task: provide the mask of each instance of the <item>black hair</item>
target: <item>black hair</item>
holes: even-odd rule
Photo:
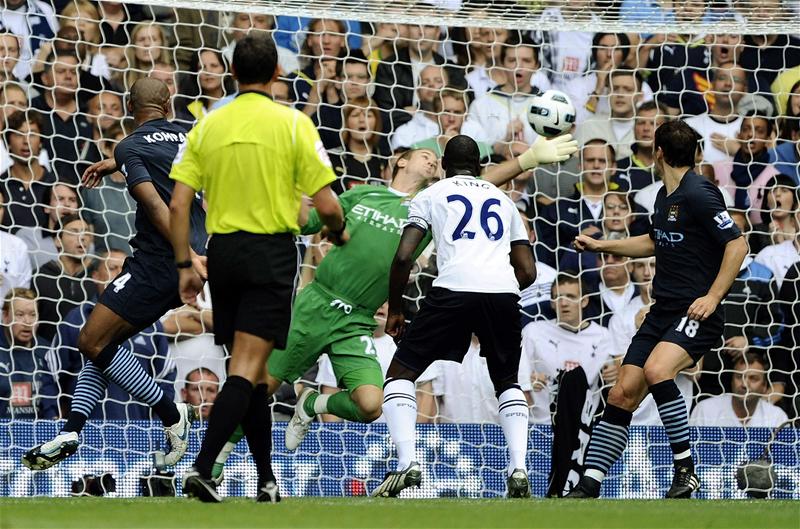
[[[610,71],[610,79],[621,76],[632,76],[636,83],[638,88],[642,88],[643,81],[641,76],[637,70],[629,68],[624,67],[622,68],[615,68]]]
[[[77,201],[77,205],[76,209],[80,210],[83,206],[82,197],[76,186],[62,181],[57,181],[51,185],[47,186],[44,190],[42,196],[42,204],[49,208],[49,206],[56,186],[64,186],[70,189],[76,196]]]
[[[745,113],[743,117],[748,118],[756,118],[761,119],[765,121],[767,125],[767,131],[768,137],[772,135],[775,129],[775,123],[773,119],[767,116],[762,113],[757,109],[753,109]]]
[[[29,127],[34,124],[38,129],[40,135],[42,133],[43,121],[40,113],[31,111],[25,111],[17,110],[8,117],[6,121],[5,139],[7,143],[10,142],[10,138],[13,133],[19,133],[19,132],[24,124],[28,123]]]
[[[60,219],[59,223],[58,232],[58,237],[61,238],[66,227],[69,224],[76,221],[86,222],[81,215],[76,213],[77,214],[71,214],[67,215]]]
[[[551,299],[555,299],[553,295],[555,292],[555,287],[565,284],[578,284],[581,292],[581,297],[587,296],[589,293],[588,286],[582,277],[581,274],[573,270],[565,270],[560,272],[559,272],[556,278],[551,285]]]
[[[480,154],[478,145],[473,139],[466,135],[460,134],[450,139],[447,143],[445,147],[441,162],[447,177],[461,173],[468,172],[474,176],[480,175]]]
[[[664,154],[664,162],[671,167],[695,167],[695,156],[700,138],[699,134],[683,120],[672,120],[664,123],[656,129],[654,141],[654,149],[661,148]]]
[[[591,70],[595,70],[597,65],[597,50],[601,47],[599,43],[602,38],[608,35],[615,35],[617,39],[618,45],[614,48],[621,48],[623,53],[622,62],[624,63],[630,54],[631,46],[629,37],[624,33],[607,33],[597,32],[592,39],[591,56]]]
[[[519,47],[523,46],[531,48],[533,51],[535,61],[540,65],[539,54],[539,45],[527,35],[519,35],[512,32],[505,44],[501,45],[500,58],[501,63],[504,62],[508,51],[513,47]]]
[[[232,61],[234,72],[240,84],[268,83],[272,78],[276,70],[278,62],[277,49],[270,35],[254,32],[249,34],[239,41],[235,47]]]

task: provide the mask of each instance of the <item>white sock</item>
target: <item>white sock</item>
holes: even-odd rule
[[[327,404],[331,394],[319,394],[313,404],[314,411],[317,415],[322,414],[328,413]]]
[[[515,387],[506,390],[498,397],[500,422],[508,446],[509,456],[508,475],[510,476],[514,469],[526,469],[526,458],[528,435],[528,416],[529,412],[526,399],[521,389]]]
[[[390,435],[396,446],[398,460],[397,467],[398,471],[405,469],[410,464],[415,453],[415,439],[416,433],[415,429],[417,412],[417,407],[415,395],[415,385],[413,381],[402,379],[392,379],[384,385],[384,392],[383,413],[386,420]]]

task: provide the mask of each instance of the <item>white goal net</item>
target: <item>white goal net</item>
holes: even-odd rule
[[[440,156],[447,139],[461,132],[477,140],[485,164],[499,164],[522,153],[537,138],[526,117],[532,93],[552,89],[567,93],[577,110],[574,134],[582,148],[570,161],[522,173],[505,187],[527,222],[536,255],[539,278],[521,297],[525,334],[519,381],[531,404],[530,468],[536,495],[546,494],[551,463],[551,427],[561,373],[581,366],[586,374],[586,407],[574,411],[577,443],[584,447],[592,417],[598,416],[632,337],[652,301],[649,288],[656,267],[651,260],[623,260],[576,253],[570,243],[579,232],[609,239],[647,234],[660,180],[653,167],[653,132],[663,120],[684,118],[701,137],[696,170],[719,186],[733,219],[747,236],[751,251],[723,307],[727,321],[721,343],[678,380],[692,418],[694,444],[707,497],[737,497],[735,467],[762,454],[773,428],[800,413],[800,18],[797,0],[517,0],[342,1],[146,0],[134,3],[81,0],[6,0],[0,15],[0,103],[4,129],[0,145],[0,297],[4,298],[0,356],[0,495],[69,494],[71,482],[85,474],[115,474],[118,495],[138,495],[141,475],[150,471],[149,454],[159,447],[159,428],[146,410],[113,385],[84,432],[82,451],[57,469],[33,475],[18,463],[23,451],[51,437],[68,411],[81,361],[76,336],[100,290],[113,281],[135,233],[135,205],[119,172],[93,190],[79,185],[80,175],[91,164],[111,156],[115,145],[134,128],[124,97],[133,82],[148,75],[165,81],[173,94],[170,117],[187,130],[237,93],[229,65],[236,42],[251,31],[270,32],[278,47],[280,75],[271,85],[271,97],[312,117],[337,174],[337,194],[357,185],[389,185],[399,157],[409,150],[427,148]],[[418,383],[419,457],[431,477],[419,496],[496,496],[504,494],[505,447],[497,422],[497,402],[476,341],[462,364],[437,362]],[[282,427],[276,427],[275,465],[286,494],[359,495],[377,484],[393,454],[384,426],[321,423],[295,457],[283,451]],[[210,305],[178,309],[130,341],[130,347],[166,392],[207,410],[225,376],[225,351],[213,345]],[[615,466],[606,494],[623,497],[661,497],[668,484],[672,455],[652,403],[647,401],[637,414],[624,469]],[[773,496],[800,498],[800,456],[797,430],[788,426],[770,444],[776,472]],[[430,248],[417,263],[407,293],[409,315],[414,313],[436,274],[436,254]],[[243,442],[231,462],[225,494],[254,493],[254,474]],[[303,260],[300,287],[310,282],[327,246],[317,236],[298,239]],[[337,390],[329,362],[324,359],[301,383]],[[277,421],[290,417],[295,388],[285,386],[273,407]],[[385,369],[395,349],[389,337],[376,335],[375,347]],[[582,329],[595,329],[568,343],[563,329]]]

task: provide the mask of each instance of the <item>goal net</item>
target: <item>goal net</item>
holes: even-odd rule
[[[653,168],[653,132],[666,119],[684,118],[700,135],[696,170],[718,186],[730,213],[717,223],[735,222],[747,236],[751,251],[722,307],[726,320],[722,342],[677,378],[694,426],[692,437],[705,497],[744,497],[736,482],[737,466],[768,453],[774,464],[773,497],[800,498],[800,453],[797,429],[790,425],[770,439],[773,428],[799,415],[800,287],[800,5],[780,0],[620,0],[242,1],[145,0],[134,3],[79,0],[9,0],[0,14],[0,103],[4,122],[0,146],[2,218],[0,225],[0,293],[4,301],[0,355],[0,495],[71,494],[73,482],[88,474],[113,474],[118,496],[141,494],[141,476],[154,472],[150,455],[161,448],[161,428],[148,411],[113,385],[90,417],[79,453],[49,472],[31,473],[18,462],[26,449],[52,438],[69,407],[82,362],[76,338],[100,289],[125,287],[120,269],[136,229],[135,205],[119,172],[94,189],[78,184],[87,166],[112,156],[115,145],[135,128],[123,97],[135,81],[148,75],[165,81],[173,95],[169,118],[189,129],[237,93],[230,67],[234,44],[250,32],[269,32],[278,46],[279,75],[270,88],[272,98],[312,117],[338,177],[333,187],[340,194],[357,185],[388,185],[394,172],[410,165],[407,150],[428,149],[440,156],[447,139],[460,132],[476,139],[487,168],[519,155],[537,138],[526,117],[533,92],[551,89],[566,93],[576,108],[575,135],[582,150],[569,161],[522,173],[504,187],[526,220],[537,259],[538,279],[521,297],[524,338],[519,381],[532,407],[528,463],[535,495],[547,493],[552,462],[553,417],[562,394],[578,391],[586,405],[572,410],[562,400],[558,409],[575,424],[576,457],[558,463],[574,483],[592,422],[600,414],[631,339],[652,302],[650,287],[656,268],[652,260],[622,260],[575,252],[570,242],[580,233],[611,239],[647,234],[661,180]],[[436,362],[418,382],[418,455],[427,478],[411,495],[489,497],[505,494],[505,443],[497,421],[497,401],[476,340],[462,363]],[[285,385],[276,397],[274,459],[282,490],[291,495],[363,495],[395,464],[385,425],[319,422],[296,455],[285,452],[281,422],[291,417],[295,388]],[[211,302],[201,299],[199,306],[177,309],[127,344],[168,395],[199,406],[205,417],[225,376],[225,351],[213,345]],[[614,497],[662,498],[671,478],[671,452],[651,398],[635,415],[629,451],[612,470],[604,494]],[[435,249],[429,248],[416,264],[407,292],[407,315],[414,315],[437,274]],[[227,468],[224,494],[255,494],[255,474],[242,441]],[[317,236],[297,238],[302,261],[299,289],[311,282],[328,245]],[[297,384],[339,390],[326,357]],[[386,369],[395,348],[379,331],[370,347]],[[561,373],[580,367],[586,373],[585,388],[561,384]],[[203,433],[197,433],[177,474],[187,467]],[[691,337],[698,323],[685,320],[677,330]]]

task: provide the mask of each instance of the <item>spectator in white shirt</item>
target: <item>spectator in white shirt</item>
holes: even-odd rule
[[[726,138],[732,138],[737,135],[741,127],[742,117],[736,114],[735,109],[747,90],[747,73],[742,67],[730,62],[712,68],[711,73],[713,78],[710,90],[707,94],[707,99],[711,96],[710,109],[706,113],[690,117],[685,120],[701,137],[701,144],[703,152],[703,162],[711,164],[721,161],[731,160],[734,153],[720,150],[712,143],[712,135],[719,135]]]
[[[449,89],[444,89],[433,100],[433,114],[425,114],[433,117],[434,121],[426,119],[424,127],[416,130],[415,119],[400,127],[392,142],[398,145],[394,148],[407,147],[414,149],[425,148],[434,151],[440,159],[447,141],[454,136],[460,134],[468,135],[474,139],[482,135],[481,131],[477,129],[475,123],[466,121],[467,100],[463,91]],[[482,142],[478,142],[481,159],[488,158],[492,153],[490,145]]]
[[[439,134],[439,122],[437,114],[434,109],[434,100],[440,97],[440,92],[449,82],[447,71],[442,65],[429,65],[420,70],[420,83],[416,90],[419,103],[419,109],[413,115],[410,121],[400,126],[395,130],[390,142],[392,149],[407,148],[422,139],[426,139]]]
[[[518,155],[527,150],[537,136],[527,120],[528,108],[535,92],[532,85],[534,76],[539,73],[540,66],[536,44],[526,36],[518,40],[512,38],[501,50],[502,64],[507,73],[505,83],[479,97],[471,104],[467,121],[475,123],[483,133],[481,137],[473,139],[491,144],[495,153],[507,158]],[[534,83],[539,90],[550,88],[545,76],[541,76],[541,81]]]
[[[769,368],[763,357],[755,353],[746,353],[735,363],[731,386],[731,393],[709,398],[698,403],[691,415],[689,423],[693,426],[739,427],[758,427],[775,428],[788,419],[786,413],[767,399],[770,389],[766,373]]]
[[[588,116],[584,123],[577,127],[576,134],[579,143],[583,144],[592,139],[602,138],[614,147],[617,159],[627,158],[632,155],[631,146],[635,142],[634,131],[634,118],[636,106],[642,101],[642,82],[637,72],[631,69],[615,69],[610,72],[608,80],[609,86],[609,94],[608,98],[609,112],[597,112]]]
[[[58,183],[46,189],[43,195],[44,211],[47,216],[46,225],[34,227],[21,227],[16,234],[27,246],[30,261],[33,268],[37,269],[46,263],[57,258],[59,252],[55,243],[55,239],[62,218],[79,213],[83,206],[81,198],[76,188],[64,183]]]
[[[29,288],[32,275],[32,268],[27,254],[29,249],[21,238],[0,229],[0,299],[5,299],[6,294],[15,288]],[[5,213],[4,196],[0,192],[0,224]]]
[[[582,283],[578,278],[561,273],[554,282],[551,291],[552,306],[556,313],[556,320],[530,322],[523,330],[523,353],[531,369],[530,376],[533,392],[533,405],[530,422],[539,423],[551,423],[550,405],[555,396],[555,383],[559,373],[581,367],[584,371],[589,388],[594,390],[593,407],[599,402],[600,372],[609,359],[612,348],[611,336],[608,330],[595,323],[583,320],[583,311],[588,303],[588,298],[583,294]]]

